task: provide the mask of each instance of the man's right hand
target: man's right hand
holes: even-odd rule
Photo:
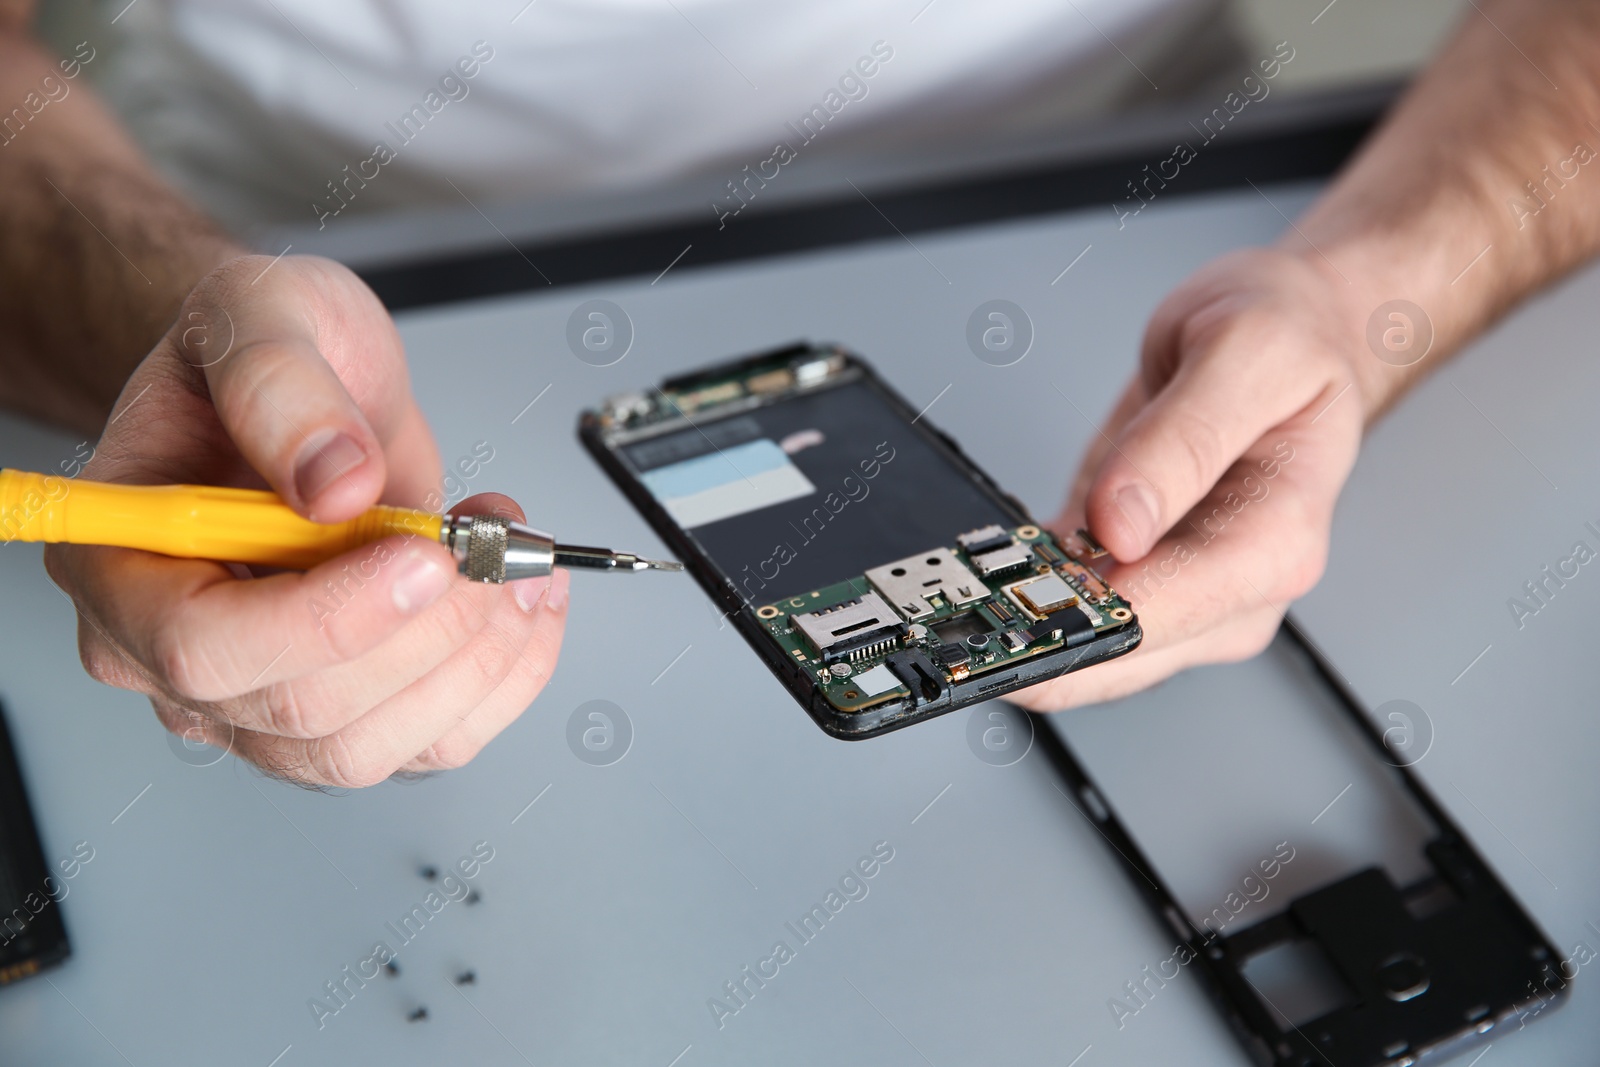
[[[107,547],[52,545],[45,554],[48,572],[78,606],[80,654],[89,673],[104,683],[145,693],[168,730],[233,751],[277,775],[310,784],[356,787],[380,782],[395,772],[440,769],[464,764],[526,708],[550,676],[561,642],[567,596],[567,574],[497,586],[465,581],[444,546],[414,538],[394,536],[301,573],[249,577],[241,566]],[[411,392],[400,339],[383,306],[355,275],[336,263],[309,257],[239,257],[211,272],[189,293],[172,328],[129,378],[84,477],[133,484],[185,483],[270,488],[302,515],[320,522],[346,521],[378,502],[423,508],[441,484],[438,449]],[[487,494],[464,501],[455,510],[524,516],[510,499]]]

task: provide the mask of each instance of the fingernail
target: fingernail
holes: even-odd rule
[[[569,583],[570,578],[568,572],[564,569],[553,570],[550,580],[550,586],[546,601],[546,607],[552,611],[562,611],[566,606],[568,601]]]
[[[351,436],[335,431],[329,431],[310,439],[300,454],[295,471],[295,487],[302,501],[309,504],[333,483],[364,463],[367,457],[362,447]]]
[[[546,576],[516,580],[510,583],[518,606],[526,613],[533,611],[552,580]]]
[[[1158,536],[1157,521],[1157,505],[1153,491],[1143,482],[1136,481],[1128,484],[1117,492],[1113,501],[1137,537],[1141,555],[1148,551]]]
[[[450,586],[451,574],[434,559],[415,548],[400,561],[400,570],[391,587],[391,595],[396,608],[404,614],[413,614],[420,611],[443,595]]]

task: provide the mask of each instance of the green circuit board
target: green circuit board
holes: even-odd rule
[[[1084,533],[1072,539],[1072,553],[1050,532],[1028,525],[1009,529],[993,526],[957,535],[950,544],[874,568],[852,579],[778,599],[756,609],[762,626],[792,659],[815,676],[829,703],[840,712],[856,712],[909,695],[918,669],[939,671],[945,683],[956,684],[1033,656],[1090,641],[1100,634],[1127,626],[1134,620],[1131,606],[1098,574],[1090,560],[1105,553]]]

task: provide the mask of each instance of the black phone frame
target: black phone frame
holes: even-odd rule
[[[1408,887],[1395,887],[1381,868],[1368,867],[1297,896],[1281,911],[1229,935],[1196,927],[1157,870],[1048,716],[1029,712],[1039,749],[1072,790],[1067,799],[1095,826],[1160,926],[1178,936],[1203,980],[1205,990],[1254,1061],[1264,1067],[1403,1067],[1453,1056],[1495,1037],[1503,1025],[1565,1002],[1572,981],[1561,973],[1557,949],[1498,878],[1400,753],[1386,741],[1343,678],[1289,616],[1280,628],[1382,761],[1437,831],[1422,849],[1435,874]],[[1298,938],[1315,943],[1350,989],[1354,1002],[1286,1030],[1243,973],[1247,959],[1267,949]],[[1442,1008],[1427,997],[1434,984],[1402,1001],[1383,988],[1377,968],[1406,954],[1436,964],[1418,950],[1424,943],[1446,952],[1465,922],[1493,924],[1477,945],[1481,953],[1459,952],[1445,962],[1450,971],[1444,987],[1455,992],[1455,1004]],[[1441,881],[1455,897],[1435,914],[1419,919],[1405,907],[1405,900],[1426,894]]]

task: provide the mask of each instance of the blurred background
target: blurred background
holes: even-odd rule
[[[254,127],[229,138],[217,123],[245,123],[276,80],[291,77],[283,56],[302,47],[301,12],[266,30],[284,38],[263,52],[259,35],[240,47],[238,67],[251,69],[257,100],[241,100],[230,74],[201,94],[173,92],[171,86],[206,84],[205,66],[172,40],[186,32],[159,0],[51,0],[40,10],[41,35],[64,54],[79,40],[91,39],[104,58],[84,68],[166,173],[233,230],[274,253],[287,243],[357,261],[498,241],[477,216],[481,209],[512,238],[604,229],[647,218],[701,214],[745,162],[748,152],[701,160],[673,172],[510,196],[491,188],[474,190],[469,168],[461,167],[451,184],[408,159],[389,170],[410,168],[405,179],[386,178],[341,211],[336,233],[316,226],[306,203],[350,159],[348,146],[319,142],[323,129],[272,145]],[[1360,88],[1398,85],[1428,59],[1467,5],[1460,0],[1201,0],[1153,11],[1141,24],[1118,27],[1075,8],[1102,38],[1063,75],[1030,87],[1026,104],[946,116],[946,121],[907,123],[900,117],[832,132],[785,170],[785,179],[750,207],[754,212],[849,191],[846,178],[867,189],[1008,169],[1044,156],[1058,161],[1147,140],[1165,117],[1203,115],[1280,41],[1290,41],[1296,53],[1271,85],[1270,110],[1280,110]],[[416,217],[407,226],[362,227],[360,219],[399,210]],[[434,62],[421,57],[437,42],[412,42],[419,73]],[[279,85],[280,104],[312,111]],[[545,3],[528,14],[529,21],[555,10]],[[324,39],[307,23],[304,44]],[[1160,72],[1160,88],[1143,75],[1145,70]],[[515,62],[540,58],[536,52],[521,52]]]

